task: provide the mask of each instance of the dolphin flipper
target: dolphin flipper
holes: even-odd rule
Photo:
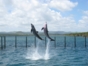
[[[43,26],[41,30],[45,29],[44,28]]]
[[[39,32],[37,31],[36,31],[37,33]]]

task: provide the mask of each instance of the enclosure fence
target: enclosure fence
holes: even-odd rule
[[[0,36],[0,49],[5,49],[7,46],[7,36]],[[15,48],[19,47],[17,42],[18,40],[18,36],[13,36],[14,38],[14,46]],[[64,36],[63,39],[63,44],[64,42],[63,47],[66,48],[67,46],[67,40],[68,36]],[[78,41],[77,36],[73,36],[74,41],[73,42],[74,45],[73,46],[75,49],[77,46],[77,39]],[[27,48],[29,43],[28,42],[28,37],[30,36],[26,36],[24,37],[25,39],[25,47]],[[56,48],[58,43],[56,42],[59,41],[56,36],[55,38],[54,36],[54,40],[56,41],[52,41],[55,43],[53,43],[55,48]],[[83,37],[84,40],[83,44],[84,42],[84,46],[86,49],[87,45],[87,37],[85,37],[87,36]],[[37,41],[35,36],[33,42],[34,40],[34,46],[36,49],[36,43]],[[45,36],[44,40],[45,46],[46,48],[47,41]],[[30,37],[30,39],[31,39],[31,38]]]

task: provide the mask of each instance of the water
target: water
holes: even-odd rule
[[[37,46],[36,48],[28,49],[28,51],[26,57],[25,55],[26,59],[35,60],[40,60],[41,59],[46,60],[50,59],[49,54],[49,47],[50,41],[49,38],[47,44],[46,48],[42,49],[39,47],[39,44],[41,44],[40,40],[36,40],[38,41]],[[38,50],[43,50],[42,53]],[[45,49],[45,53],[44,51]]]
[[[48,39],[47,45],[45,50],[45,54],[44,59],[46,60],[50,59],[49,54],[49,48],[50,40]]]
[[[29,36],[28,38],[28,48],[25,48],[25,37],[18,37],[19,39],[17,42],[17,46],[19,47],[15,48],[14,45],[14,37],[7,37],[7,48],[2,50],[0,50],[0,66],[88,66],[88,48],[85,48],[84,41],[84,37],[77,37],[77,46],[78,47],[74,48],[74,38],[72,37],[67,37],[67,46],[65,50],[64,45],[64,40],[63,36],[57,36],[56,45],[57,45],[56,49],[54,46],[54,42],[52,42],[47,39],[47,47],[45,47],[45,45],[44,41],[41,41],[37,39],[37,46],[35,49],[33,39],[35,38],[31,36],[31,40]],[[87,39],[87,47],[88,45],[88,37]]]

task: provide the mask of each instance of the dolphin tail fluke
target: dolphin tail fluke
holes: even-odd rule
[[[44,40],[39,36],[37,37],[41,40]]]
[[[51,41],[56,41],[53,39],[51,39]]]
[[[41,40],[43,40],[42,38]]]

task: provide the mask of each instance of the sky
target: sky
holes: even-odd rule
[[[48,31],[63,31],[70,32],[68,31],[73,32],[87,32],[88,30],[88,0],[0,0],[0,32],[6,31],[4,32],[15,31],[27,31],[27,32],[31,30],[31,22],[34,25],[37,31],[41,31],[41,28],[44,27],[45,23],[47,22],[48,27]]]

